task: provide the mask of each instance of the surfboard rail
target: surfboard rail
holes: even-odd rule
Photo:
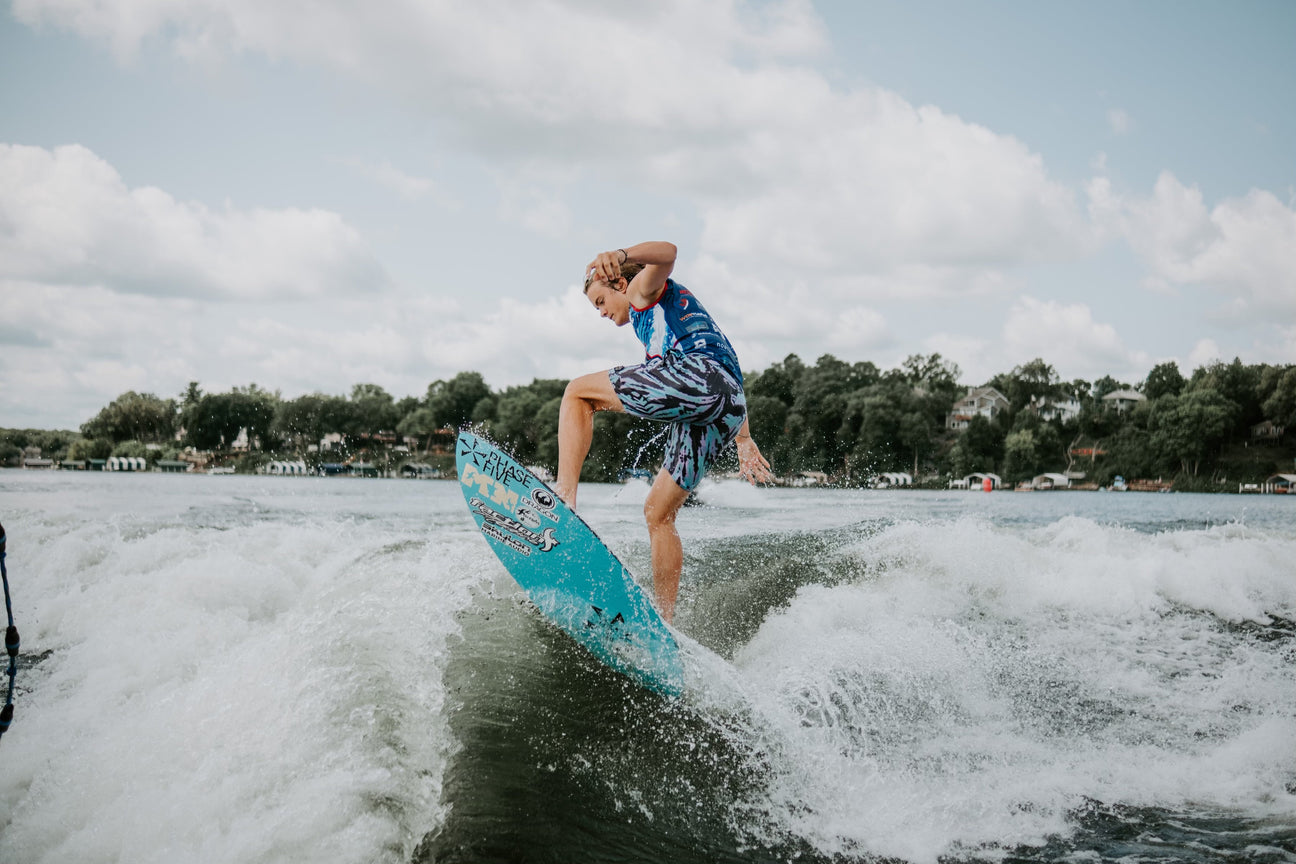
[[[544,481],[487,438],[463,429],[456,440],[456,460],[459,482],[470,514],[489,546],[539,611],[603,663],[664,696],[677,697],[683,693],[684,674],[679,646],[670,630],[632,574],[580,516],[570,509]]]

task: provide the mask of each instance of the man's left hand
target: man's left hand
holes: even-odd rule
[[[768,461],[764,458],[755,442],[751,437],[738,439],[739,477],[754,484],[772,482],[774,478]]]

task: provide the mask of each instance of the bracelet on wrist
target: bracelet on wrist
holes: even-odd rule
[[[625,249],[618,249],[615,251],[620,252],[621,256],[621,264],[624,264],[628,262],[628,254]]]

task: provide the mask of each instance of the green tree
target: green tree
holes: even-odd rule
[[[1168,361],[1157,365],[1150,371],[1144,384],[1142,390],[1149,400],[1155,400],[1166,395],[1178,396],[1184,388],[1187,382],[1174,361]]]
[[[67,455],[67,459],[75,461],[90,459],[108,459],[112,454],[113,444],[109,439],[80,438],[70,444]]]
[[[1060,379],[1053,367],[1039,357],[1015,368],[1010,373],[995,375],[989,384],[1008,398],[1013,412],[1021,411],[1035,399],[1054,398],[1061,393]]]
[[[442,381],[433,382],[428,389],[426,402],[440,426],[456,428],[466,425],[472,418],[473,411],[480,401],[491,396],[491,392],[483,377],[478,372],[461,372],[448,382]]]
[[[397,425],[397,433],[404,436],[412,436],[424,439],[423,450],[431,449],[431,436],[439,427],[430,408],[420,407],[405,415]]]
[[[1173,464],[1177,462],[1183,473],[1196,477],[1205,457],[1222,442],[1229,431],[1239,407],[1214,389],[1204,387],[1186,392],[1179,396],[1164,396],[1149,407],[1148,422],[1152,448],[1161,461]]]
[[[160,442],[170,439],[174,434],[178,408],[173,400],[163,400],[152,394],[129,391],[122,394],[81,427],[82,435],[91,438],[105,438],[114,442],[129,440]]]
[[[203,395],[192,409],[187,434],[190,444],[200,449],[219,449],[231,446],[242,430],[246,430],[250,446],[259,446],[269,442],[271,431],[276,419],[277,396],[252,384],[242,388],[236,387],[229,393]]]
[[[234,414],[240,422],[240,428],[246,429],[250,445],[254,447],[269,447],[272,440],[271,434],[276,412],[277,405],[280,399],[278,394],[263,389],[254,383],[241,387],[235,386],[230,394],[234,403]]]
[[[1130,385],[1115,379],[1109,375],[1105,375],[1094,382],[1092,390],[1092,398],[1099,403],[1103,396],[1118,390],[1126,389],[1130,389]]]
[[[406,396],[396,401],[396,408],[398,420],[402,419],[421,408],[425,407],[423,400],[414,396]]]
[[[500,396],[496,404],[495,418],[490,427],[491,433],[497,440],[504,444],[522,461],[533,459],[538,450],[542,430],[537,422],[537,415],[546,400],[529,388],[521,387],[511,387]]]
[[[1218,361],[1195,370],[1186,390],[1212,389],[1235,406],[1233,420],[1237,425],[1237,430],[1231,427],[1228,432],[1241,431],[1244,435],[1252,424],[1260,422],[1264,416],[1260,398],[1261,367],[1246,365],[1236,358],[1228,365]]]
[[[204,395],[189,413],[186,435],[190,444],[196,448],[206,450],[223,448],[227,443],[232,443],[241,427],[231,417],[229,394]]]
[[[901,416],[898,428],[898,443],[904,447],[908,453],[912,453],[912,476],[917,479],[919,472],[920,458],[929,453],[933,445],[933,425],[930,417],[922,410],[910,410]]]
[[[910,355],[902,364],[901,368],[907,381],[913,386],[927,392],[948,394],[952,402],[960,390],[958,382],[961,372],[957,364],[942,358],[938,352],[930,355]]]
[[[354,433],[372,434],[395,431],[400,418],[394,399],[385,389],[375,384],[368,383],[353,385],[350,400],[354,406]]]
[[[854,481],[861,481],[880,471],[904,470],[919,474],[922,460],[934,453],[952,397],[939,397],[919,386],[921,380],[903,369],[889,371],[877,382],[855,389],[846,396],[846,408],[838,437],[849,452],[849,473]]]
[[[556,473],[558,462],[558,432],[561,402],[561,395],[551,397],[541,405],[536,414],[535,423],[537,431],[538,443],[536,458],[539,464]],[[599,416],[609,416],[605,413],[596,416],[596,424]],[[628,415],[617,415],[627,419]]]
[[[487,425],[496,419],[498,401],[496,395],[489,395],[477,401],[472,410],[469,419],[474,426]]]
[[[789,405],[777,397],[763,395],[751,395],[747,400],[749,429],[752,435],[776,474],[785,474],[794,470],[790,460],[791,449],[788,445],[788,431]]]
[[[178,411],[178,418],[179,430],[183,431],[187,438],[187,431],[190,425],[192,413],[201,399],[203,394],[199,382],[190,381],[181,396]]]
[[[359,415],[359,407],[357,403],[341,396],[329,396],[321,403],[322,419],[324,434],[340,434],[347,437],[359,435],[363,430],[363,424]]]
[[[849,472],[852,481],[859,482],[871,475],[897,466],[895,457],[903,414],[903,407],[894,387],[886,385],[875,385],[854,391],[846,399],[846,406],[838,437],[849,450]]]
[[[963,476],[975,472],[994,472],[1004,454],[1004,437],[996,425],[984,416],[976,415],[970,419],[966,428],[961,431],[950,453],[950,458],[952,473],[957,476]]]
[[[349,413],[349,408],[341,398],[318,393],[311,393],[289,400],[280,401],[276,407],[271,434],[289,441],[300,448],[311,445],[317,445],[327,433],[344,431],[337,423],[339,415],[338,403],[344,403],[341,410],[344,416]],[[349,421],[344,420],[345,425],[350,425]]]
[[[1004,471],[1006,478],[1013,480],[1027,479],[1045,471],[1060,470],[1066,466],[1067,454],[1058,430],[1058,424],[1044,421],[1036,412],[1027,411],[1018,414],[1009,433],[1004,439]]]
[[[1296,365],[1284,367],[1270,367],[1264,377],[1263,393],[1265,397],[1262,406],[1264,416],[1275,423],[1296,429]]]
[[[806,367],[796,354],[789,354],[782,362],[773,364],[765,371],[752,376],[744,385],[747,397],[767,397],[777,399],[790,408],[794,404],[801,377],[804,373]]]
[[[492,435],[507,446],[523,461],[538,459],[542,441],[548,436],[557,436],[557,412],[552,413],[552,427],[550,427],[550,412],[542,410],[551,403],[560,404],[567,381],[554,379],[535,379],[528,385],[510,387],[494,398],[489,427]],[[474,413],[483,407],[480,401]]]
[[[877,368],[871,363],[848,364],[827,353],[819,358],[815,366],[804,369],[798,379],[791,412],[802,419],[796,427],[800,433],[792,442],[795,460],[801,467],[834,473],[844,466],[846,455],[854,445],[849,435],[841,434],[847,419],[848,397],[852,392],[878,381]]]
[[[1034,430],[1029,429],[1021,429],[1011,432],[1006,436],[1004,444],[1004,464],[1003,471],[1006,479],[1014,482],[1032,477],[1036,474],[1038,466],[1036,453],[1037,443]]]
[[[1094,439],[1102,439],[1112,435],[1126,423],[1127,417],[1113,410],[1103,403],[1093,400],[1086,402],[1082,401],[1081,410],[1077,420],[1080,433]]]
[[[1108,454],[1097,465],[1092,479],[1101,483],[1110,483],[1117,474],[1129,478],[1159,476],[1166,466],[1165,460],[1161,459],[1153,448],[1151,437],[1147,427],[1150,411],[1149,403],[1141,403],[1129,412],[1128,421],[1119,427],[1101,444]]]

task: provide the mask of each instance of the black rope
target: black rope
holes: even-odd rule
[[[3,583],[4,596],[8,622],[5,637],[5,645],[8,656],[8,665],[7,669],[8,683],[6,700],[4,706],[0,711],[0,737],[10,728],[14,714],[13,700],[20,640],[18,631],[14,623],[11,599],[5,564],[6,550],[6,536],[2,525],[0,525],[0,579]]]

